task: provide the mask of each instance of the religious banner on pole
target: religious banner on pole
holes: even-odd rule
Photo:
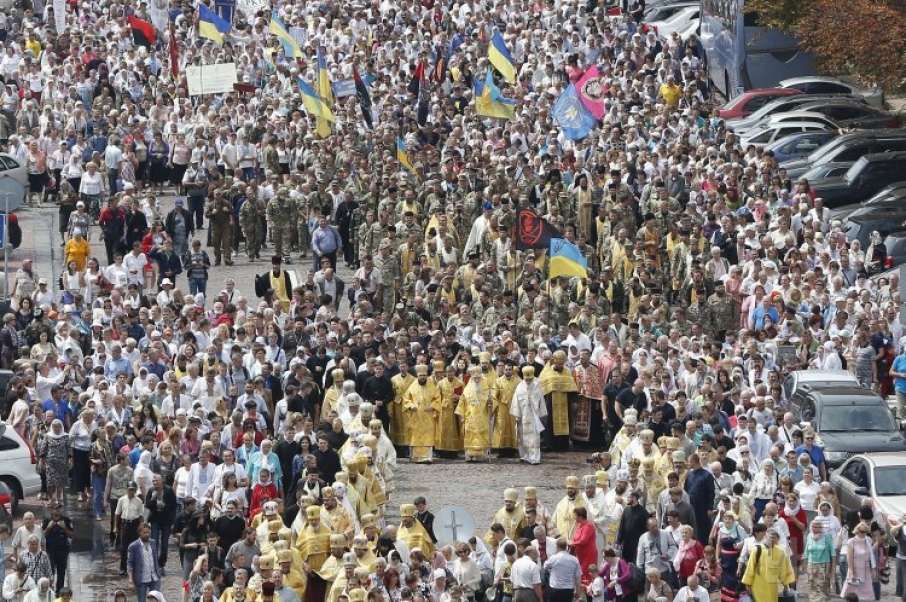
[[[153,26],[162,34],[169,32],[168,24],[169,20],[169,0],[151,0],[149,7],[149,18]]]

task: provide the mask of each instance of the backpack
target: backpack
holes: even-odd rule
[[[639,593],[644,591],[647,580],[645,572],[638,566],[634,563],[629,563],[631,574],[628,586],[630,593]]]

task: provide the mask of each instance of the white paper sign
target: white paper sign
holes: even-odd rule
[[[236,0],[236,10],[240,11],[248,18],[255,15],[256,12],[260,10],[270,11],[270,0]]]
[[[66,15],[66,0],[53,0],[54,18],[57,35],[62,35],[67,30]]]
[[[189,94],[193,96],[204,94],[220,94],[232,91],[234,85],[238,81],[235,63],[224,63],[215,65],[193,66],[187,66],[186,72]]]

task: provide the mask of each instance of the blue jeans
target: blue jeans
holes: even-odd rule
[[[91,474],[92,497],[93,507],[96,518],[102,517],[105,513],[104,506],[104,493],[106,482],[106,476]]]
[[[161,525],[155,522],[151,524],[151,538],[158,542],[159,552],[158,564],[161,569],[165,568],[168,552],[168,546],[171,534],[172,526],[168,524]]]
[[[206,286],[207,278],[188,278],[190,294],[194,295],[200,292],[206,297]]]
[[[155,590],[160,590],[160,580],[156,581],[136,584],[136,590],[137,598],[138,602],[146,602],[148,592]]]

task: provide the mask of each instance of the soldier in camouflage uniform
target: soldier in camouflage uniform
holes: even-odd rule
[[[713,322],[712,309],[710,305],[707,301],[706,289],[703,287],[696,290],[695,301],[686,309],[687,321],[694,325],[699,325],[704,333],[710,334],[713,330]]]
[[[277,194],[269,203],[267,207],[267,217],[270,224],[272,224],[273,238],[273,242],[275,246],[275,254],[282,257],[289,252],[290,234],[291,234],[290,223],[295,216],[292,214],[289,202],[289,189],[281,186],[278,190]]]
[[[365,210],[363,207],[363,203],[358,203],[356,207],[353,211],[350,217],[350,225],[349,230],[350,234],[354,236],[353,247],[354,256],[352,259],[352,265],[353,269],[358,269],[360,265],[359,245],[358,234],[360,227],[364,220]]]
[[[302,185],[302,191],[296,199],[295,206],[295,217],[296,231],[295,246],[299,250],[301,258],[306,258],[308,250],[311,248],[311,231],[309,226],[309,222],[311,215],[311,202],[312,194],[308,183]]]
[[[373,246],[373,240],[374,232],[372,228],[375,222],[375,212],[370,209],[365,212],[365,218],[364,222],[360,224],[356,231],[355,252],[359,262],[361,264],[365,256],[370,254],[370,250]]]
[[[669,331],[675,330],[682,336],[691,336],[692,328],[692,323],[687,318],[687,313],[685,309],[681,308],[677,308],[674,312],[674,320],[669,325]]]
[[[376,303],[382,311],[390,311],[395,307],[397,295],[401,285],[401,277],[399,261],[396,255],[391,252],[391,243],[387,238],[380,241],[378,257],[375,260],[375,267],[379,270],[383,284],[383,299],[375,299]]]
[[[246,241],[246,252],[250,261],[260,258],[260,252],[263,239],[263,231],[261,227],[261,219],[265,214],[266,210],[263,202],[257,196],[251,195],[241,208],[239,218],[241,228]]]
[[[369,247],[366,252],[374,257],[378,256],[380,243],[388,235],[389,214],[385,213],[378,216],[378,221],[371,224],[371,233],[369,239]]]
[[[708,306],[710,307],[712,315],[712,331],[719,340],[723,340],[727,331],[735,329],[739,319],[740,312],[740,308],[736,300],[725,292],[724,281],[718,280],[714,284],[714,288],[715,292],[708,299]]]
[[[560,324],[565,324],[569,321],[568,308],[570,303],[569,278],[565,276],[561,276],[558,280],[557,286],[557,290],[553,293],[551,309],[555,323]]]

